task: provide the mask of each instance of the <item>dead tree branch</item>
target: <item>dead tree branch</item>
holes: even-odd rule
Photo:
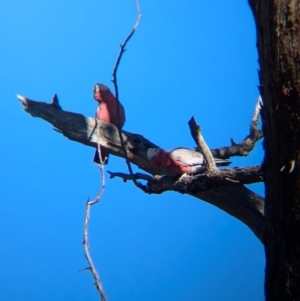
[[[98,151],[100,156],[101,164],[95,164],[99,167],[101,175],[101,187],[99,192],[95,199],[91,201],[87,200],[86,205],[85,219],[84,220],[83,243],[85,252],[85,256],[87,261],[89,265],[89,270],[90,270],[95,281],[95,285],[100,295],[100,297],[101,301],[107,301],[106,294],[103,287],[99,274],[94,264],[90,253],[89,241],[88,222],[89,224],[91,206],[92,206],[99,202],[103,194],[105,187],[104,167],[103,162],[101,156],[100,148],[100,144],[98,144]]]
[[[110,177],[110,179],[113,179],[115,177],[119,177],[123,179],[123,182],[128,182],[126,181],[130,180],[132,181],[134,179],[138,180],[142,180],[151,181],[153,177],[146,174],[140,173],[129,174],[118,172],[114,172],[106,171],[109,173]],[[146,190],[146,186],[145,186],[144,190]]]
[[[136,186],[142,190],[146,189],[145,188],[141,183],[139,183],[133,175],[133,173],[129,158],[128,157],[123,138],[121,128],[120,121],[120,117],[119,106],[120,108],[119,96],[117,78],[117,73],[120,62],[123,55],[126,49],[125,48],[127,44],[135,32],[139,24],[141,17],[142,17],[140,8],[138,0],[135,0],[137,11],[137,18],[136,22],[128,36],[125,38],[124,42],[120,46],[120,51],[116,61],[115,68],[114,66],[112,77],[112,81],[114,85],[115,91],[115,97],[117,102],[117,106],[118,126],[118,130],[119,136],[121,143],[122,148],[125,158],[126,163],[130,174],[132,176],[132,180]]]
[[[216,173],[212,173],[208,170],[201,174],[176,176],[165,175],[152,177],[146,174],[138,173],[132,175],[118,172],[112,172],[108,171],[110,178],[119,177],[125,182],[134,178],[149,181],[145,191],[150,194],[154,193],[159,194],[169,190],[179,191],[183,193],[203,191],[208,191],[215,188],[233,186],[239,184],[249,184],[263,182],[263,173],[261,165],[255,166],[240,168],[218,170]]]
[[[206,161],[208,171],[211,173],[219,171],[214,160],[213,156],[204,139],[201,133],[201,131],[200,127],[196,122],[193,116],[188,123],[190,128],[191,134],[198,147],[199,148],[201,153],[203,154]]]
[[[258,183],[263,181],[263,172],[260,165],[255,166],[243,168],[226,169],[220,170],[216,173],[211,173],[208,171],[200,174],[192,175],[184,175],[176,179],[175,177],[169,176],[159,176],[153,177],[151,181],[149,181],[146,192],[151,193],[161,193],[165,191],[170,190],[178,191],[184,193],[192,192],[196,193],[200,191],[208,191],[215,188],[225,187],[245,184]]]
[[[227,159],[234,156],[247,156],[251,152],[255,145],[257,141],[263,137],[262,129],[257,129],[259,122],[259,117],[262,106],[262,100],[259,95],[258,99],[251,122],[250,128],[250,132],[242,142],[238,144],[231,138],[231,146],[224,147],[216,149],[211,149],[211,152],[214,158],[215,157],[223,159]]]
[[[107,301],[106,295],[99,275],[92,260],[88,240],[88,222],[89,224],[91,206],[99,202],[104,191],[105,187],[104,164],[105,163],[101,155],[100,144],[101,144],[100,133],[100,128],[98,125],[98,120],[95,120],[95,125],[94,130],[97,126],[97,146],[101,164],[96,164],[100,170],[102,182],[100,191],[94,200],[86,202],[86,209],[84,225],[84,238],[83,242],[85,251],[85,256],[88,262],[90,270],[95,281],[95,286],[99,292],[101,301]],[[121,49],[116,62],[113,73],[113,82],[115,87],[115,91],[117,103],[118,128],[119,137],[121,144],[122,150],[126,160],[130,174],[136,186],[143,190],[144,190],[144,186],[138,182],[134,178],[132,170],[125,146],[123,137],[121,129],[120,119],[118,91],[117,78],[117,72],[120,61],[125,50],[125,46],[132,36],[136,29],[138,25],[141,18],[141,14],[139,6],[138,0],[135,0],[137,8],[138,15],[137,20],[131,32],[125,40],[123,44],[121,45]],[[58,99],[56,95],[54,95],[51,105],[58,110],[62,110],[59,104]]]
[[[100,137],[98,138],[95,132],[95,119],[83,116],[83,115],[60,110],[51,104],[47,104],[43,102],[32,101],[24,97],[18,96],[25,107],[25,111],[29,113],[33,116],[41,118],[49,122],[65,136],[74,141],[76,141],[95,148],[97,147],[98,142],[112,154],[117,156],[124,157],[124,155],[117,129],[114,125],[99,121],[98,122]],[[187,193],[197,198],[208,202],[220,208],[245,223],[257,236],[261,240],[263,240],[264,230],[264,218],[263,213],[264,199],[242,185],[238,184],[233,186],[213,188],[207,191],[199,191],[199,192],[178,189],[176,191],[183,193]],[[140,135],[122,131],[122,135],[129,160],[140,168],[153,175],[160,175],[162,171],[152,166],[147,158],[147,150],[151,147],[159,147]]]

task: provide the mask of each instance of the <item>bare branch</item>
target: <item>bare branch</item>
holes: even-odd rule
[[[140,179],[148,181],[145,191],[150,194],[154,193],[159,194],[165,191],[172,190],[183,192],[190,192],[207,191],[215,188],[222,187],[263,182],[263,172],[260,164],[256,166],[230,169],[224,169],[220,170],[216,173],[209,172],[208,170],[200,174],[196,174],[192,175],[188,174],[184,174],[180,176],[166,175],[156,176],[152,177],[146,174],[140,173],[136,173],[132,175],[119,172],[114,172],[106,171],[110,174],[110,178],[118,177],[122,178],[124,182],[135,179]]]
[[[127,182],[128,180],[139,179],[149,181],[153,178],[152,177],[146,174],[141,173],[127,174],[119,172],[113,172],[107,171],[110,175],[110,179],[111,179],[115,177],[119,177],[123,179],[123,182]],[[146,188],[146,186],[144,186],[144,191]]]
[[[189,175],[185,174],[180,177],[168,176],[157,176],[153,178],[149,181],[148,186],[146,192],[151,193],[161,193],[168,190],[173,190],[183,192],[189,192],[208,191],[215,188],[246,184],[258,183],[263,181],[263,172],[260,165],[255,166],[247,167],[244,168],[223,169],[213,173],[206,171],[204,173],[193,175]]]
[[[100,191],[94,200],[86,202],[86,210],[84,226],[84,242],[85,256],[89,264],[89,268],[95,281],[95,285],[100,294],[101,301],[105,301],[107,300],[105,292],[101,282],[100,277],[91,258],[89,245],[88,240],[88,224],[90,216],[90,210],[92,205],[96,204],[100,200],[105,188],[104,166],[105,162],[102,157],[100,142],[101,142],[100,133],[100,128],[98,124],[98,120],[97,119],[94,128],[91,134],[93,134],[95,127],[97,127],[97,144],[98,152],[100,160],[100,165],[96,164],[100,170],[102,182]],[[131,175],[132,175],[132,171],[124,143],[124,140],[122,134],[120,121],[119,102],[118,96],[117,77],[117,71],[122,55],[125,50],[125,46],[132,36],[136,29],[139,23],[141,16],[138,0],[136,0],[138,15],[137,21],[128,37],[126,38],[124,43],[121,46],[121,50],[117,59],[116,65],[113,72],[113,82],[115,86],[116,94],[117,105],[118,127],[117,127],[122,148],[124,154],[126,158],[126,162],[128,166]],[[57,96],[55,94],[51,105],[56,108],[61,110],[58,100]],[[138,183],[133,177],[133,180],[137,187],[144,189],[142,184]],[[27,100],[21,97],[17,97],[23,102],[23,104],[27,106]]]
[[[233,156],[247,156],[251,152],[255,145],[255,143],[263,137],[262,129],[257,129],[259,122],[259,116],[262,104],[262,100],[259,95],[258,99],[251,122],[249,135],[239,144],[235,143],[233,139],[231,139],[231,146],[224,147],[216,149],[210,149],[213,156],[223,159],[227,159]]]
[[[120,51],[118,55],[114,69],[113,68],[112,81],[113,82],[115,89],[115,95],[117,102],[117,114],[119,118],[118,119],[120,122],[119,109],[119,96],[117,78],[117,73],[120,62],[124,52],[125,52],[126,49],[125,48],[127,44],[135,32],[139,24],[141,17],[142,19],[141,11],[140,9],[138,0],[135,0],[137,11],[137,19],[134,26],[129,34],[125,39],[123,43],[123,44],[120,45]],[[120,125],[119,123],[119,127],[120,129]]]
[[[127,44],[133,35],[137,28],[141,18],[142,17],[140,8],[138,0],[135,0],[137,11],[137,18],[136,22],[128,36],[125,38],[124,42],[120,46],[120,51],[116,61],[115,68],[114,66],[112,77],[113,75],[112,81],[114,85],[115,89],[115,96],[117,101],[117,105],[118,127],[118,131],[121,143],[122,148],[125,158],[126,163],[128,167],[129,172],[135,185],[142,190],[146,189],[145,188],[141,183],[139,183],[133,175],[133,173],[129,158],[128,157],[123,138],[121,130],[120,117],[119,106],[120,108],[119,96],[117,78],[117,73],[119,65]]]
[[[100,144],[98,141],[98,150],[101,164],[96,164],[100,171],[101,177],[101,187],[99,192],[95,199],[91,201],[87,200],[86,205],[86,209],[84,222],[83,237],[83,243],[85,252],[85,256],[89,266],[88,268],[84,268],[90,270],[95,281],[95,285],[100,295],[100,297],[101,301],[107,301],[106,294],[103,287],[99,274],[97,271],[92,259],[90,252],[89,242],[88,223],[89,223],[91,206],[92,206],[99,202],[103,194],[105,187],[104,167],[104,163],[101,156]],[[99,133],[99,128],[98,131],[98,137],[100,136]]]
[[[218,171],[218,169],[214,160],[212,154],[205,141],[201,133],[201,131],[200,127],[196,122],[193,116],[188,123],[189,125],[192,136],[198,146],[198,147],[206,160],[207,168],[211,173],[214,172]]]
[[[178,191],[178,187],[180,187],[180,192],[207,191],[215,188],[222,187],[245,184],[250,184],[263,182],[263,172],[260,164],[256,166],[230,169],[226,169],[218,170],[217,174],[216,172],[211,173],[208,170],[200,174],[184,174],[180,176],[166,175],[156,176],[152,177],[146,174],[140,173],[136,173],[132,175],[124,173],[106,171],[110,174],[110,178],[118,177],[122,178],[124,182],[135,179],[140,179],[148,181],[148,186],[145,186],[145,192],[150,193],[161,193],[168,190],[173,190]]]
[[[79,114],[64,111],[56,109],[53,105],[34,101],[28,99],[20,96],[19,98],[25,107],[25,111],[34,116],[41,118],[49,122],[56,128],[62,132],[62,134],[70,139],[92,147],[96,148],[98,141],[110,153],[117,156],[124,157],[124,153],[122,149],[117,127],[113,125],[101,121],[97,121],[100,135],[99,139],[94,131],[96,122],[94,118],[89,118]],[[187,193],[194,197],[208,202],[220,208],[243,222],[262,240],[264,231],[264,217],[263,215],[264,199],[242,185],[236,185],[232,186],[215,188],[208,191],[200,191],[198,192],[185,190],[181,193]],[[146,139],[140,135],[122,131],[122,135],[128,156],[129,160],[140,168],[151,174],[161,175],[163,171],[152,166],[147,158],[147,151],[149,147],[158,148],[159,146]],[[181,192],[179,188],[175,191]]]
[[[51,105],[43,102],[34,101],[24,97],[20,96],[19,97],[25,107],[25,111],[32,115],[32,116],[42,118],[50,123],[60,132],[69,139],[97,149],[98,141],[111,154],[124,158],[124,154],[122,149],[117,127],[109,123],[108,123],[81,115],[76,113],[58,110]],[[122,131],[122,135],[126,148],[129,160],[140,168],[152,174],[162,174],[162,170],[156,168],[152,166],[147,158],[147,151],[150,147],[154,148],[159,146],[151,142],[140,135]],[[99,138],[95,130],[98,125],[100,136]]]

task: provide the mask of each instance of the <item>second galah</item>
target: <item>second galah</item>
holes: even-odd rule
[[[102,84],[98,83],[94,87],[94,98],[99,104],[96,111],[95,117],[100,120],[109,123],[113,124],[122,128],[125,122],[125,111],[123,105],[119,102],[119,118],[118,120],[117,107],[117,101],[115,97],[107,86]],[[106,164],[108,159],[108,154],[102,147],[101,152],[102,161],[106,160]],[[100,163],[99,155],[97,149],[94,158],[94,162]]]
[[[170,171],[171,173],[175,175],[187,173],[195,173],[203,171],[206,169],[206,162],[203,154],[187,148],[179,147],[172,150],[168,152],[160,148],[149,148],[147,151],[147,155],[148,159],[153,166],[162,169]],[[214,158],[215,162],[217,166],[228,166],[231,162],[222,159]]]

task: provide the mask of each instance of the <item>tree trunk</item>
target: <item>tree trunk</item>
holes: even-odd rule
[[[266,256],[266,273],[265,288],[266,300],[300,300],[300,171],[299,167],[300,159],[300,27],[299,19],[300,0],[249,0],[254,15],[257,28],[257,43],[259,55],[260,71],[260,90],[264,104],[262,112],[265,154],[264,163],[264,172],[266,199],[265,209],[266,223],[266,229],[264,241]]]

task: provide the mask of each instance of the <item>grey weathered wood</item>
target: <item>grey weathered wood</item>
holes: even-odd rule
[[[181,177],[179,180],[173,179],[173,186],[163,190],[155,190],[151,180],[148,187],[148,193],[162,193],[163,191],[172,189],[181,193],[185,193],[208,202],[220,208],[245,223],[255,234],[262,242],[264,234],[264,217],[263,213],[264,203],[264,199],[242,185],[233,182],[234,186],[210,188],[209,190],[197,189],[197,185],[203,184],[203,179],[197,179],[197,175],[192,177]],[[25,107],[25,111],[36,117],[42,118],[52,124],[57,130],[70,139],[92,147],[97,147],[98,137],[100,144],[106,148],[110,153],[120,157],[124,157],[122,150],[117,128],[114,125],[103,122],[75,113],[63,111],[53,105],[42,102],[33,101],[23,97],[19,97]],[[161,174],[161,170],[154,168],[149,162],[146,155],[148,147],[159,147],[140,135],[122,131],[125,145],[130,161],[151,174],[156,175]],[[161,184],[166,185],[162,181]]]

